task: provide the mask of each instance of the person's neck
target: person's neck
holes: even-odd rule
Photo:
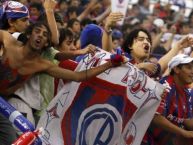
[[[176,75],[173,76],[174,80],[175,84],[176,84],[180,87],[185,87],[186,84],[181,80],[180,81],[180,77]]]
[[[135,56],[131,53],[132,58],[133,58],[136,63],[141,63],[145,61],[145,59],[144,58],[140,58]]]
[[[30,47],[32,46],[29,45],[29,43],[26,43],[24,46],[23,51],[24,57],[27,58],[33,58],[41,55],[41,52],[39,51],[32,50],[34,49]]]
[[[8,32],[12,34],[13,33],[18,32],[15,30],[16,29],[11,27],[7,29]]]

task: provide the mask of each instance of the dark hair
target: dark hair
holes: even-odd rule
[[[138,37],[138,33],[142,31],[143,32],[146,34],[147,34],[147,35],[150,40],[151,45],[152,43],[152,41],[150,33],[145,29],[141,28],[137,28],[139,29],[135,29],[130,32],[126,37],[122,47],[123,48],[125,52],[130,53],[131,51],[132,50],[128,48],[131,47],[134,41],[134,39]]]
[[[54,12],[54,15],[56,22],[61,23],[59,24],[64,25],[64,22],[61,16],[58,12]]]
[[[6,19],[8,18],[4,18],[2,19],[1,20],[1,29],[6,30],[9,28],[10,28],[10,26],[8,20],[12,21],[13,22],[17,20],[18,19],[20,18],[14,18]]]
[[[49,28],[45,23],[41,22],[36,22],[38,23],[34,23],[28,26],[24,34],[27,36],[31,35],[33,30],[35,29],[33,28],[45,26],[48,32],[48,41],[47,39],[48,43],[48,46],[45,47],[50,47],[51,45],[51,32]]]
[[[77,15],[78,13],[78,8],[74,6],[70,6],[70,8],[69,6],[66,14],[67,14],[67,17],[71,16],[69,15],[75,12]]]
[[[95,24],[93,20],[89,18],[84,18],[80,23],[82,27],[84,27],[89,24],[93,24],[94,23]]]
[[[60,35],[59,40],[59,47],[61,45],[64,40],[66,40],[67,36],[68,37],[73,40],[73,32],[71,30],[64,28],[63,28],[59,30]]]
[[[68,29],[69,28],[72,28],[74,23],[77,22],[81,23],[80,22],[78,19],[74,18],[72,19],[70,19],[67,24]]]
[[[174,75],[175,73],[174,69],[172,69],[170,73],[170,75]],[[181,69],[183,65],[186,65],[184,64],[180,64],[175,67],[177,67]]]
[[[42,12],[44,9],[41,3],[34,2],[30,4],[29,7],[30,8],[36,8],[37,10]]]

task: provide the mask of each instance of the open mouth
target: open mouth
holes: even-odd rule
[[[38,38],[35,42],[38,44],[42,43],[41,42],[40,38],[39,40]]]
[[[144,47],[145,51],[149,51],[150,48],[149,45],[147,45]]]

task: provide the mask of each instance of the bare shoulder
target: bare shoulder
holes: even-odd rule
[[[3,30],[0,30],[0,38],[2,43],[3,41],[4,45],[14,45],[19,42],[8,32]]]

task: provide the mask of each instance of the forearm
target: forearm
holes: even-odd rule
[[[98,16],[94,19],[97,23],[101,23],[110,13],[111,12],[111,8],[109,6],[102,14]]]
[[[185,119],[184,121],[184,125],[186,129],[191,130],[193,131],[193,119]]]
[[[113,47],[112,44],[112,35],[107,33],[106,31],[103,32],[102,41],[102,49],[103,49],[109,52],[112,52]]]
[[[109,61],[110,62],[106,62],[106,63],[101,65],[94,68],[93,68],[79,72],[76,72],[69,70],[61,68],[55,65],[50,66],[46,71],[49,75],[54,76],[52,77],[63,79],[69,81],[74,81],[78,82],[89,79],[90,78],[98,75],[108,69],[112,67],[112,63]]]
[[[178,135],[182,135],[182,132],[185,130],[177,126],[171,122],[163,116],[158,114],[156,114],[153,119],[152,122],[154,124],[160,128],[162,128],[162,129],[171,133],[177,134]]]
[[[173,57],[178,54],[178,53],[182,48],[179,46],[177,45],[175,46],[165,55],[158,61],[159,65],[160,63],[161,69],[162,74],[167,68],[167,66],[172,57]]]
[[[162,37],[164,33],[162,32],[161,32],[157,35],[156,36],[154,40],[153,38],[152,46],[152,50],[151,51],[153,52],[155,48],[159,45],[161,38]]]
[[[80,22],[81,21],[89,14],[92,9],[93,6],[94,8],[94,6],[97,2],[97,0],[91,0],[87,7],[86,8],[77,18]]]
[[[168,51],[171,49],[172,44],[175,34],[172,33],[171,37],[169,39],[164,46],[165,50]]]
[[[51,34],[52,38],[51,36],[52,44],[53,42],[55,46],[56,45],[59,43],[59,33],[57,27],[57,26],[54,15],[54,10],[49,8],[48,8],[46,9],[45,10],[47,19],[49,28],[50,28]]]
[[[78,77],[76,81],[81,82],[79,81],[83,81],[98,75],[105,71],[106,70],[112,67],[113,66],[111,62],[112,61],[110,61],[106,62],[106,63],[96,67],[86,70],[79,72],[78,71],[79,75],[77,75]]]
[[[75,51],[70,51],[60,52],[56,54],[55,59],[59,60],[60,61],[68,59],[72,59],[76,57],[76,56],[83,55],[84,54],[82,50],[73,50]]]

